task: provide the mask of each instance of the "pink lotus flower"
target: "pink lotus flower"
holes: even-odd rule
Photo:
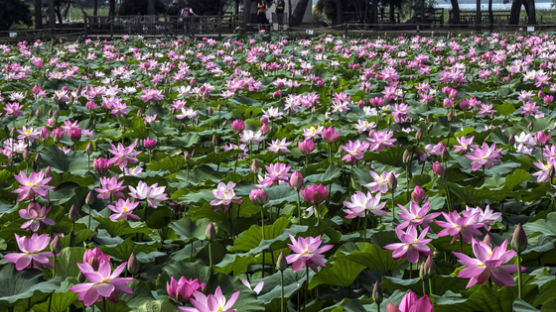
[[[417,229],[410,225],[405,232],[399,227],[395,229],[397,236],[401,243],[395,243],[384,246],[385,249],[393,250],[392,258],[401,258],[407,255],[409,263],[418,263],[420,256],[427,256],[431,253],[430,248],[426,245],[433,240],[431,239],[426,239],[426,234],[430,231],[428,227],[423,230],[419,236],[417,234]]]
[[[331,125],[330,127],[322,129],[322,136],[323,140],[329,143],[331,143],[337,140],[339,137],[341,133],[340,130],[336,131],[335,130]]]
[[[108,205],[108,208],[112,211],[116,213],[109,216],[110,219],[114,221],[124,220],[128,220],[128,218],[135,220],[140,220],[140,218],[136,215],[132,213],[140,202],[129,201],[129,199],[124,200],[120,199],[113,205]]]
[[[470,278],[467,288],[468,288],[478,283],[482,284],[492,277],[493,281],[500,287],[505,286],[510,286],[514,285],[514,281],[512,274],[516,273],[518,269],[517,265],[502,265],[513,259],[516,254],[515,250],[507,250],[508,241],[506,240],[499,246],[492,248],[487,243],[473,239],[472,244],[473,252],[476,258],[472,258],[460,252],[452,252],[458,259],[459,263],[467,267],[458,272],[458,277],[463,278]]]
[[[430,301],[427,294],[417,300],[417,295],[413,291],[409,291],[403,298],[399,306],[394,305],[393,303],[389,302],[386,307],[386,312],[434,312],[433,306]]]
[[[281,140],[273,140],[268,148],[268,150],[274,153],[281,154],[285,154],[290,152],[288,148],[287,147],[292,144],[291,143],[286,141],[286,137]]]
[[[258,295],[261,291],[264,286],[264,280],[260,280],[255,287],[252,287],[248,280],[244,279],[242,281],[243,286],[244,285],[250,290],[254,292]]]
[[[289,172],[292,166],[288,166],[284,163],[274,163],[276,164],[264,165],[267,172],[264,177],[264,178],[260,175],[258,176],[259,184],[258,186],[266,187],[270,187],[277,183],[278,184],[283,184],[288,183],[291,174]]]
[[[153,149],[155,148],[157,143],[156,139],[149,138],[145,138],[143,141],[143,144],[145,148],[149,149]]]
[[[435,218],[441,214],[439,213],[432,213],[427,215],[430,208],[430,201],[421,206],[412,200],[410,203],[409,211],[403,206],[399,204],[397,205],[403,213],[398,213],[398,216],[405,221],[398,225],[399,228],[403,229],[409,226],[417,227],[420,226],[424,229],[424,228],[428,228],[428,224],[434,221],[434,217]]]
[[[459,144],[460,145],[455,145],[454,148],[456,153],[465,152],[469,151],[468,150],[468,147],[473,143],[474,137],[474,136],[467,138],[463,136],[456,138]]]
[[[37,195],[45,199],[50,200],[46,193],[46,191],[53,189],[55,187],[46,185],[52,178],[50,177],[45,177],[44,171],[42,170],[38,172],[31,172],[28,178],[24,171],[20,171],[20,175],[14,175],[15,179],[22,185],[12,192],[18,194],[17,201],[22,201],[32,199]]]
[[[474,208],[467,206],[463,212],[462,210],[462,216],[469,218],[475,215],[477,224],[483,225],[487,231],[491,230],[489,225],[495,221],[502,216],[502,212],[495,212],[491,210],[489,205],[486,205],[485,210],[482,209],[478,206]]]
[[[32,202],[24,209],[19,210],[19,216],[23,219],[28,220],[20,228],[30,230],[33,232],[37,232],[41,224],[50,225],[55,225],[55,222],[51,219],[46,217],[50,209],[45,206],[41,206],[38,202]]]
[[[348,154],[344,156],[343,155],[342,160],[349,163],[354,163],[358,160],[361,160],[364,156],[365,151],[367,151],[370,145],[366,142],[361,143],[359,140],[351,141],[351,140],[345,145],[340,146],[340,149],[345,151]]]
[[[291,175],[291,176],[289,180],[289,184],[292,189],[296,191],[299,191],[303,185],[304,183],[304,179],[302,174],[297,170]]]
[[[85,306],[90,306],[96,302],[101,301],[105,298],[109,299],[113,301],[117,300],[117,296],[115,292],[117,291],[129,294],[133,294],[133,292],[126,284],[130,283],[134,278],[120,278],[118,277],[124,269],[127,263],[125,262],[121,264],[112,272],[111,271],[110,261],[101,261],[97,270],[87,263],[76,263],[82,273],[90,282],[78,284],[70,288],[71,291],[79,294],[77,298],[84,303]]]
[[[298,146],[301,153],[306,154],[310,154],[314,149],[314,142],[310,139],[306,139],[306,140],[298,142]]]
[[[304,200],[308,202],[313,204],[317,204],[323,201],[327,198],[328,194],[328,192],[327,188],[323,185],[319,184],[320,185],[310,185],[305,188],[306,189],[301,190],[301,195],[303,196]]]
[[[112,178],[104,177],[100,177],[101,188],[95,188],[95,191],[99,193],[98,198],[109,200],[113,200],[115,198],[121,198],[125,195],[121,192],[121,190],[125,189],[125,186],[122,186],[124,181],[123,180],[118,182],[117,177],[110,177]]]
[[[245,129],[245,122],[242,120],[234,120],[231,125],[232,128],[234,132],[238,133]]]
[[[537,178],[537,182],[540,183],[547,182],[550,180],[552,172],[554,172],[555,164],[555,160],[553,159],[547,159],[546,163],[544,163],[539,160],[538,161],[533,163],[533,165],[539,169],[541,170],[532,174],[532,176],[536,176]]]
[[[86,250],[83,256],[83,263],[87,263],[92,266],[95,270],[98,270],[99,266],[99,264],[103,261],[109,262],[110,260],[110,256],[106,254],[105,254],[98,248],[92,248],[94,249],[90,249]]]
[[[134,157],[142,152],[138,151],[133,153],[133,151],[138,141],[136,141],[129,146],[125,148],[122,143],[118,143],[117,147],[111,144],[111,149],[107,150],[114,156],[110,160],[110,164],[118,166],[122,169],[126,167],[128,163],[134,164],[138,162],[137,158]]]
[[[475,236],[481,235],[481,233],[478,229],[484,226],[482,224],[477,222],[479,217],[476,213],[468,216],[460,216],[457,211],[453,211],[449,213],[441,212],[446,221],[436,221],[436,224],[444,228],[444,229],[439,232],[437,236],[441,237],[450,235],[452,238],[451,242],[452,244],[459,236],[463,243],[467,243],[471,242],[472,238]]]
[[[194,293],[198,291],[203,291],[205,287],[206,283],[199,283],[198,278],[192,279],[187,279],[182,276],[178,281],[172,277],[169,283],[166,283],[166,287],[168,295],[176,302],[183,302],[188,301],[192,298]]]
[[[369,150],[371,152],[379,151],[383,151],[386,147],[393,147],[396,140],[396,139],[391,137],[393,137],[393,131],[371,131],[370,137],[366,139],[371,143]]]
[[[190,300],[191,304],[195,307],[179,307],[180,310],[186,312],[236,312],[237,310],[232,308],[235,303],[239,297],[240,291],[237,291],[227,300],[223,294],[219,285],[216,289],[214,294],[210,294],[206,296],[202,293],[198,291],[194,293],[194,298]]]
[[[168,195],[164,193],[166,186],[161,186],[159,187],[157,183],[153,184],[152,186],[148,186],[144,181],[139,181],[136,189],[132,186],[128,186],[131,192],[130,191],[129,195],[139,200],[146,200],[148,204],[151,208],[157,208],[160,201],[168,200]]]
[[[299,236],[297,240],[290,234],[290,239],[293,244],[288,244],[289,248],[295,253],[286,257],[287,264],[292,264],[293,273],[299,271],[307,266],[315,272],[317,272],[319,266],[322,267],[326,267],[323,261],[324,257],[322,254],[331,249],[334,245],[325,245],[321,247],[322,241],[320,235],[315,238],[311,237],[304,238]]]
[[[351,219],[357,217],[361,217],[363,218],[367,216],[369,212],[375,215],[380,216],[386,215],[389,212],[382,210],[386,204],[386,202],[380,203],[381,196],[380,192],[374,196],[369,192],[366,194],[358,190],[354,195],[351,196],[351,202],[345,200],[342,204],[349,209],[342,210],[347,213],[346,218]]]
[[[468,153],[465,157],[471,160],[472,171],[477,171],[484,165],[487,169],[492,167],[501,160],[502,156],[500,153],[502,150],[502,148],[496,148],[496,144],[494,143],[490,146],[484,141],[480,149],[477,145],[474,145],[470,156]]]
[[[391,173],[392,174],[397,178],[399,177],[399,174],[396,174],[395,170],[389,171],[383,171],[380,176],[375,172],[372,170],[370,170],[370,174],[374,181],[365,185],[365,187],[370,188],[371,192],[374,193],[378,192],[383,193],[387,193],[389,189],[388,184],[388,177]]]
[[[94,169],[100,173],[104,173],[108,171],[110,167],[110,160],[106,158],[100,157],[96,158],[94,158]]]
[[[242,202],[241,198],[237,197],[235,194],[234,187],[237,185],[231,181],[226,184],[222,182],[218,183],[217,189],[212,190],[213,195],[216,199],[211,201],[209,204],[215,208],[212,209],[217,210],[221,205],[225,206],[226,212],[231,204],[241,204]]]
[[[15,264],[17,270],[23,270],[32,264],[32,268],[51,268],[52,264],[48,258],[55,255],[51,252],[39,252],[47,247],[50,241],[50,237],[46,234],[38,235],[34,232],[30,238],[25,237],[21,237],[16,234],[14,234],[19,248],[22,253],[8,253],[3,257],[9,262]]]

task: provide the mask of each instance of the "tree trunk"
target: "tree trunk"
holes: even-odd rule
[[[395,9],[394,2],[395,1],[391,0],[389,2],[389,13],[390,23],[394,24],[395,22]]]
[[[52,28],[54,27],[55,20],[54,1],[55,0],[48,0],[48,19],[49,27]]]
[[[535,1],[533,0],[525,0],[528,17],[528,25],[535,25],[537,24],[536,20],[536,16]]]
[[[510,18],[509,24],[517,25],[519,22],[520,12],[522,1],[523,0],[513,0],[511,9]]]
[[[459,7],[458,0],[451,0],[452,10],[451,23],[454,24],[459,24],[460,22],[460,11]]]
[[[309,4],[309,0],[299,0],[297,4],[291,17],[291,21],[292,25],[296,25],[301,24],[302,21],[308,4]]]
[[[98,0],[94,0],[93,3],[93,16],[96,17],[98,13]]]
[[[370,10],[370,22],[373,24],[377,24],[378,22],[378,0],[372,0]]]
[[[110,0],[109,3],[109,15],[113,20],[115,16],[115,9],[116,11],[115,4],[115,0]]]
[[[155,2],[157,1],[153,0],[148,0],[148,5],[147,9],[148,15],[155,15]]]
[[[336,12],[335,24],[342,24],[344,21],[344,13],[342,1],[344,0],[335,0]]]
[[[63,20],[61,12],[60,2],[58,2],[58,4],[55,8],[55,12],[59,22],[59,24],[63,24]]]
[[[476,0],[476,20],[475,22],[478,27],[481,23],[481,0]]]
[[[425,0],[421,0],[420,2],[421,12],[421,23],[424,24],[425,22]]]
[[[365,23],[368,22],[369,18],[369,1],[366,0],[365,2],[364,21]]]
[[[494,21],[493,14],[492,3],[493,5],[493,0],[489,0],[488,5],[489,23],[491,30],[492,30],[493,25]]]
[[[292,5],[291,0],[288,0],[288,11],[287,22],[288,26],[292,26],[291,20],[292,10]]]
[[[42,28],[43,25],[42,24],[43,19],[42,18],[42,0],[35,0],[34,4],[35,8],[35,28],[38,29]]]

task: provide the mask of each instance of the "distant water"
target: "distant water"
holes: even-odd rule
[[[477,7],[475,1],[471,0],[459,0],[458,2],[461,10],[473,10]],[[552,4],[551,0],[536,0],[535,5],[536,9],[543,10],[556,9],[556,8],[552,8]],[[493,0],[493,10],[510,10],[512,2],[504,4],[502,0]],[[451,9],[451,5],[450,1],[438,0],[436,7],[441,8]],[[481,9],[484,10],[488,10],[488,0],[482,0]],[[313,7],[317,4],[318,0],[312,0]]]

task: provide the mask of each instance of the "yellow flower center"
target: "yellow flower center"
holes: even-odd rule
[[[124,212],[127,212],[127,209],[129,209],[125,206],[122,207],[122,208]]]
[[[37,182],[33,183],[32,183],[28,181],[24,184],[27,184],[25,185],[31,187],[35,187],[39,184]]]
[[[307,244],[306,250],[303,252],[303,255],[309,255],[310,254],[309,250],[310,246],[310,244]]]
[[[28,128],[25,132],[25,133],[27,136],[31,134],[31,132]]]

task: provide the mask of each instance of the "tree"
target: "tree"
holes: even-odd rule
[[[536,18],[535,5],[534,0],[513,0],[512,4],[509,24],[517,25],[519,22],[521,6],[523,5],[528,16],[528,24],[532,25],[536,24]]]
[[[35,25],[35,29],[39,29],[42,28],[42,1],[40,0],[35,0],[34,3],[34,11]]]
[[[481,24],[481,0],[476,0],[476,24],[477,26]]]
[[[451,23],[454,24],[459,24],[460,22],[460,11],[459,7],[458,0],[451,0],[452,10]]]
[[[27,26],[32,24],[31,14],[28,6],[20,0],[0,0],[0,6],[3,10],[0,10],[0,30],[8,30],[13,24],[21,22],[25,23]]]
[[[299,0],[295,8],[291,17],[291,25],[297,25],[301,23],[305,14],[306,9],[308,4],[309,4],[309,0]]]

